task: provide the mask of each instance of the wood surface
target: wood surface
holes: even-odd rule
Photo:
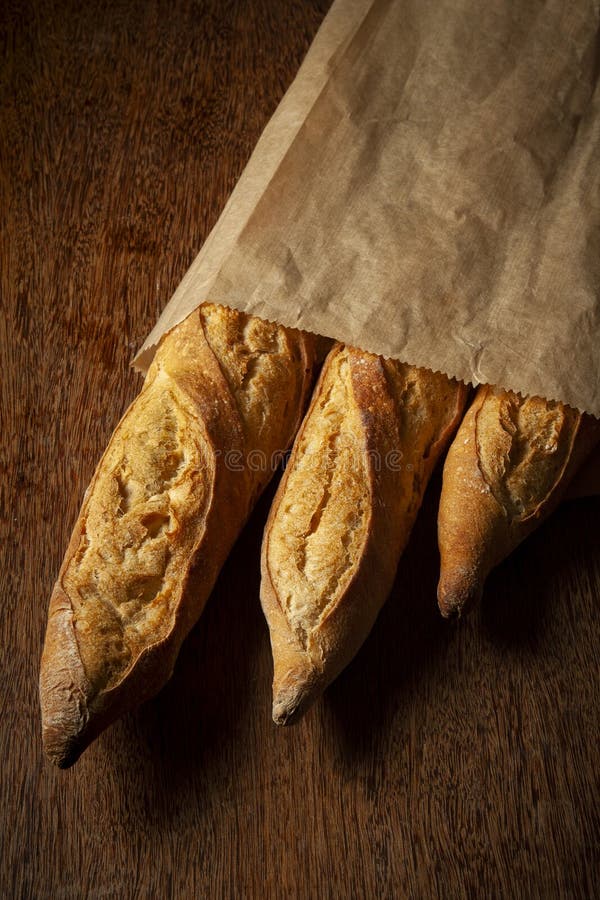
[[[598,603],[600,499],[573,500],[493,574],[481,609],[456,627],[441,620],[436,608],[435,510],[440,478],[434,480],[389,601],[364,649],[303,723],[280,730],[270,723],[270,658],[267,632],[258,601],[260,537],[272,492],[264,498],[231,556],[206,611],[184,646],[172,680],[157,698],[107,731],[69,772],[56,771],[41,755],[37,677],[48,599],[86,484],[111,432],[141,382],[128,363],[183,275],[219,214],[262,129],[293,76],[328,6],[327,0],[267,0],[27,2],[1,4],[0,154],[1,298],[0,334],[1,678],[0,897],[36,898],[592,897],[600,868]]]

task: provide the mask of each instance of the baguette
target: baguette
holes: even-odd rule
[[[274,665],[273,694],[273,720],[278,724],[290,724],[299,717],[354,656],[368,634],[392,586],[400,555],[406,544],[432,470],[459,421],[466,400],[466,388],[442,375],[409,366],[337,344],[329,355],[272,506],[262,542],[261,604],[269,626]]]
[[[563,404],[534,397],[525,398],[484,385],[478,391],[451,445],[445,462],[438,520],[438,537],[441,561],[438,600],[440,611],[445,617],[458,616],[481,597],[487,574],[550,514],[564,495],[573,476],[600,437],[600,422]]]
[[[140,393],[118,425],[91,481],[51,598],[40,676],[43,742],[47,755],[60,767],[70,766],[101,730],[126,711],[156,693],[170,677],[182,641],[200,615],[220,569],[257,498],[273,473],[272,459],[290,445],[305,407],[312,375],[314,342],[312,336],[206,303],[163,338]]]

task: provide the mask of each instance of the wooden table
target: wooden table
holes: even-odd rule
[[[156,699],[109,729],[67,773],[55,770],[41,755],[36,680],[48,599],[87,481],[105,443],[140,382],[128,363],[201,246],[264,126],[294,74],[328,6],[327,0],[259,0],[162,3],[157,0],[9,3],[1,6],[6,51],[0,83],[1,343],[2,683],[1,897],[81,898],[588,897],[594,894],[599,861],[598,717],[599,498],[568,503],[491,578],[481,610],[454,627],[436,613],[435,510],[440,478],[434,480],[390,599],[365,647],[306,720],[293,729],[279,730],[270,721],[270,653],[258,598],[260,537],[271,494],[264,497],[226,565],[206,613],[185,644],[172,681]]]

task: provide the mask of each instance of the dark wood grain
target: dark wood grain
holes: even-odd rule
[[[162,3],[155,1],[40,2],[2,3],[0,104],[1,392],[0,500],[1,504],[1,794],[0,896],[41,898],[334,897],[592,897],[600,867],[598,605],[600,592],[599,499],[568,503],[492,576],[481,611],[455,628],[442,621],[436,610],[435,504],[440,483],[433,483],[388,604],[362,652],[305,721],[292,730],[277,730],[270,722],[270,661],[267,632],[258,603],[258,550],[270,496],[264,497],[227,564],[203,618],[186,642],[172,681],[157,698],[107,731],[70,772],[58,772],[41,758],[37,676],[48,599],[86,484],[110,433],[140,384],[128,363],[215,221],[267,119],[295,73],[328,5],[327,0],[263,0]]]

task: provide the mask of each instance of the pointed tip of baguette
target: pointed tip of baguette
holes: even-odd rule
[[[49,760],[61,769],[66,769],[74,764],[93,738],[90,728],[89,698],[85,693],[81,685],[75,685],[70,672],[56,671],[42,664],[40,676],[40,700],[42,723],[42,742],[45,753]]]
[[[273,683],[273,694],[272,717],[275,724],[283,726],[293,725],[300,720],[308,709],[321,693],[324,687],[321,683],[317,671],[311,668],[296,668],[286,672],[285,677]]]
[[[447,619],[457,619],[479,602],[483,592],[483,584],[474,573],[463,568],[459,568],[449,571],[442,571],[437,592],[438,606],[442,616]]]
[[[66,735],[57,728],[49,727],[44,727],[42,738],[44,751],[48,759],[60,769],[65,769],[69,768],[78,760],[87,743],[81,741],[81,735]]]
[[[92,739],[86,721],[82,721],[80,717],[72,715],[73,709],[67,706],[62,709],[50,709],[42,703],[42,741],[44,752],[48,759],[60,769],[65,769],[70,767],[77,761]]]

